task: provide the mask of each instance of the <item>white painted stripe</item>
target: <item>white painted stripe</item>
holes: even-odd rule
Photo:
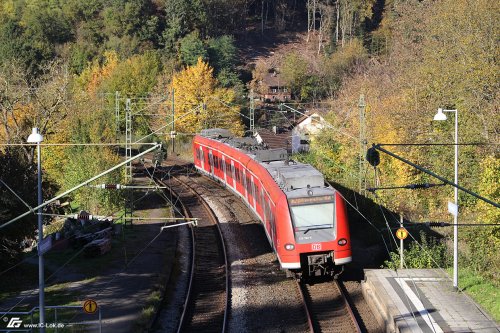
[[[435,282],[448,281],[451,279],[445,278],[437,278],[431,277],[427,278],[424,277],[420,278],[405,278],[403,279],[408,280],[416,282]]]
[[[298,269],[302,266],[300,266],[300,262],[296,263],[283,263],[281,262],[281,263],[282,268],[289,269]]]
[[[340,265],[348,263],[352,261],[352,257],[345,257],[347,258],[334,259],[334,263],[337,265]]]
[[[395,278],[395,280],[400,286],[408,297],[415,307],[432,331],[436,333],[443,333],[443,331],[440,327],[435,321],[417,296],[407,284],[404,278]]]

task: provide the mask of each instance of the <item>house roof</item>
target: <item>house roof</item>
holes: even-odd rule
[[[280,148],[291,149],[291,132],[288,132],[276,134],[268,129],[258,129],[256,135],[259,135],[263,142],[271,149]]]
[[[267,73],[263,79],[263,83],[269,86],[286,86],[286,84],[282,78],[279,76],[281,75],[275,72],[271,72],[273,73]]]
[[[322,117],[327,113],[325,110],[320,109],[316,110],[306,111],[306,114],[304,114],[300,117],[295,120],[294,124],[295,126],[298,125],[304,121],[308,118],[314,115],[316,115]]]

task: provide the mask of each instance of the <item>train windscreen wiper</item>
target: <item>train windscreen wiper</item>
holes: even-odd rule
[[[311,230],[315,230],[328,229],[333,228],[333,225],[324,225],[315,227],[309,228],[308,228],[304,231],[304,235],[305,234]]]

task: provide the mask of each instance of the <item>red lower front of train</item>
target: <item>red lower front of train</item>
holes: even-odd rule
[[[297,273],[311,275],[320,275],[333,274],[341,266],[351,261],[351,248],[345,203],[336,190],[329,188],[318,188],[304,189],[303,193],[321,193],[312,195],[305,194],[301,197],[301,190],[295,190],[297,198],[290,198],[278,185],[267,169],[244,152],[219,141],[201,136],[195,136],[193,144],[194,165],[199,171],[221,182],[233,192],[242,198],[245,203],[258,217],[262,223],[269,241],[278,258],[281,268]],[[317,226],[310,222],[328,218],[327,224]]]

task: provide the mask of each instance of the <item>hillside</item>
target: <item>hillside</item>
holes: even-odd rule
[[[132,136],[162,142],[170,149],[173,115],[179,142],[188,142],[194,133],[208,127],[227,127],[237,133],[245,133],[243,114],[248,111],[249,89],[259,92],[258,81],[271,70],[275,71],[289,91],[293,102],[308,106],[321,104],[327,111],[326,119],[332,126],[314,139],[310,153],[296,157],[319,167],[329,179],[348,189],[362,193],[412,222],[451,221],[445,205],[454,196],[451,187],[436,187],[418,191],[406,190],[378,191],[375,197],[358,187],[360,178],[370,186],[400,187],[410,184],[435,183],[434,179],[384,155],[376,171],[366,166],[360,171],[360,114],[359,99],[362,94],[366,102],[362,123],[366,124],[366,143],[407,144],[452,143],[454,138],[454,119],[434,123],[433,117],[439,107],[458,111],[459,155],[459,184],[496,202],[500,200],[500,162],[498,146],[500,132],[498,42],[500,2],[485,0],[406,0],[285,0],[263,1],[237,0],[134,0],[124,1],[102,0],[83,1],[73,0],[0,0],[0,163],[2,172],[32,207],[35,203],[36,181],[35,150],[22,146],[33,127],[39,127],[46,143],[105,143],[111,146],[53,146],[42,149],[45,197],[70,188],[121,161],[111,144],[124,141],[126,109],[134,111]],[[460,224],[497,224],[486,227],[465,227],[460,230],[461,265],[499,285],[499,276],[495,268],[500,266],[500,209],[460,192]],[[454,150],[452,146],[392,146],[386,148],[449,179],[453,179]],[[123,193],[105,193],[83,188],[70,196],[83,209],[105,214],[122,209]],[[36,217],[30,215],[16,228],[5,228],[0,249],[5,258],[0,265],[9,265],[20,252],[17,243],[35,236]],[[0,197],[2,222],[24,212],[25,206],[17,201],[6,187],[0,187]],[[109,175],[103,182],[119,183],[124,181],[124,174],[117,172]],[[445,242],[451,239],[448,231],[444,230]]]

